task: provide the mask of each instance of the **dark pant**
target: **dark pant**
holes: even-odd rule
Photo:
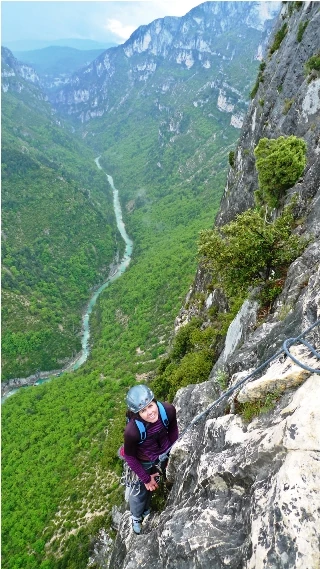
[[[152,492],[146,489],[145,484],[141,481],[139,481],[130,489],[129,502],[131,514],[134,519],[141,520],[143,512],[149,509],[151,499],[152,495]],[[151,474],[157,471],[152,462],[143,462],[142,465],[145,471]]]

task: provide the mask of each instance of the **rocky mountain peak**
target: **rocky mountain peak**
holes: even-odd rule
[[[88,66],[72,77],[67,85],[56,94],[55,103],[60,111],[76,117],[83,122],[117,110],[121,104],[128,104],[128,93],[132,102],[132,88],[143,89],[147,86],[152,92],[159,80],[164,84],[163,73],[174,76],[182,71],[198,72],[202,70],[215,69],[220,66],[220,78],[225,77],[225,66],[242,57],[238,48],[239,38],[254,46],[253,59],[260,59],[274,18],[279,9],[279,2],[206,2],[191,10],[182,18],[170,17],[155,20],[148,25],[139,27],[124,44],[108,50],[95,60]],[[244,78],[248,74],[244,66]],[[121,84],[121,95],[118,91]],[[116,100],[117,106],[113,107]]]
[[[242,22],[244,26],[262,31],[265,27],[267,21],[273,19],[279,10],[279,2],[241,2],[240,5],[234,2],[206,2],[190,10],[183,18],[168,17],[156,20],[146,26],[139,27],[123,45],[123,49],[128,58],[136,54],[148,51],[154,55],[165,57],[171,47],[189,50],[196,50],[202,52],[211,52],[211,46],[212,38],[233,30],[236,23]]]

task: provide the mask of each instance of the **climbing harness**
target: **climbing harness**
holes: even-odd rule
[[[303,337],[309,333],[314,328],[320,324],[320,318],[311,326],[295,338],[291,338],[287,339],[283,342],[282,349],[277,352],[252,372],[229,389],[223,393],[204,411],[197,415],[181,433],[176,441],[169,448],[166,452],[159,456],[159,461],[162,461],[166,459],[168,454],[172,448],[185,434],[193,426],[203,417],[209,413],[212,409],[237,390],[255,375],[284,352],[290,358],[299,366],[313,373],[320,374],[320,368],[312,368],[301,362],[290,353],[289,348],[295,343],[300,342],[310,349],[310,350],[320,361],[320,355]]]
[[[126,487],[125,494],[125,498],[128,502],[130,495],[137,496],[140,492],[140,486],[141,482],[136,473],[131,470],[128,464],[124,460],[123,469],[123,473],[120,479],[120,484]]]

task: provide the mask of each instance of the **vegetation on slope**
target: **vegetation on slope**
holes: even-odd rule
[[[109,380],[107,385],[94,374],[85,378],[76,372],[71,376],[65,375],[43,386],[26,388],[7,401],[3,407],[2,454],[2,567],[9,569],[52,568],[67,568],[86,567],[91,536],[107,521],[111,507],[119,498],[118,478],[112,470],[105,452],[108,447],[106,426],[115,413],[124,418],[124,410],[117,401],[119,391],[125,387]],[[71,530],[80,533],[76,540]]]
[[[205,178],[196,193],[188,183],[163,188],[163,194],[151,199],[147,196],[136,202],[132,213],[127,215],[127,229],[134,242],[134,256],[127,273],[105,291],[99,300],[91,322],[93,342],[92,354],[85,366],[71,376],[65,375],[44,386],[25,389],[6,402],[3,412],[3,427],[8,435],[5,439],[3,491],[8,507],[4,513],[3,567],[11,567],[85,567],[83,548],[85,543],[87,556],[92,528],[83,514],[84,508],[93,513],[93,521],[104,525],[115,497],[112,493],[109,504],[97,487],[87,499],[88,488],[87,482],[82,486],[82,472],[114,470],[117,445],[119,446],[124,425],[124,399],[126,389],[136,381],[136,375],[148,374],[156,368],[158,357],[165,353],[175,318],[196,269],[196,236],[201,228],[210,226],[219,202],[225,180],[225,171],[220,170],[214,184]],[[227,150],[216,154],[217,170],[221,162],[227,162]],[[105,434],[111,417],[113,421],[107,439]],[[52,472],[57,472],[58,476],[52,489]],[[46,512],[34,523],[38,510]],[[78,495],[74,508],[70,495]],[[17,518],[12,519],[11,511],[18,511]],[[95,517],[94,512],[102,510],[101,516]],[[91,449],[97,448],[96,438],[100,443],[99,451]],[[17,433],[12,441],[8,433]],[[40,398],[39,404],[35,404],[36,395]],[[149,197],[154,189],[149,185]],[[45,433],[55,433],[50,439]],[[21,408],[25,419],[21,422]],[[75,535],[71,535],[71,528],[75,528]],[[95,460],[90,463],[91,452]],[[115,186],[120,187],[115,176]],[[35,433],[30,442],[30,432]],[[60,464],[66,474],[61,474]],[[23,530],[19,524],[24,519]],[[15,472],[23,473],[16,478]],[[105,499],[105,508],[100,504]],[[70,561],[70,550],[74,559]]]
[[[26,376],[37,371],[61,368],[80,348],[81,312],[87,301],[92,288],[106,278],[116,250],[116,231],[112,203],[112,194],[105,177],[96,167],[93,154],[63,128],[46,103],[36,99],[36,91],[19,96],[11,92],[3,93],[2,104],[2,348],[3,379]]]
[[[199,245],[200,264],[213,276],[209,288],[221,290],[228,305],[228,312],[219,312],[213,307],[205,314],[205,326],[203,317],[194,318],[177,332],[170,352],[160,365],[153,387],[158,397],[172,399],[179,388],[206,380],[212,366],[218,355],[217,348],[225,335],[229,325],[250,290],[255,286],[259,287],[258,299],[262,308],[270,309],[271,305],[282,289],[287,269],[292,261],[301,254],[309,241],[293,232],[297,223],[294,214],[295,199],[276,216],[274,210],[270,210],[270,202],[278,205],[284,198],[286,190],[294,186],[302,173],[306,163],[306,146],[305,141],[294,136],[275,139],[261,139],[255,150],[259,189],[256,193],[259,205],[240,214],[232,221],[224,226],[200,232]]]
[[[281,198],[283,198],[287,189],[292,188],[302,174],[306,164],[306,144],[304,140],[292,135],[287,137],[281,136],[276,139],[261,138],[254,151],[256,159],[256,165],[258,173],[259,190],[254,194],[261,203],[266,204],[274,208],[279,207]]]

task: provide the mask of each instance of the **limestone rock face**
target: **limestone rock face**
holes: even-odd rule
[[[290,360],[290,355],[288,358],[280,357],[279,360],[272,364],[266,373],[258,379],[250,383],[248,383],[242,388],[237,396],[237,400],[241,403],[263,399],[269,393],[281,393],[290,388],[300,385],[312,373],[306,368],[315,369],[320,369],[320,361],[312,354],[308,348],[303,345],[290,347],[289,353],[298,361],[305,366],[305,368]]]
[[[32,67],[24,63],[19,62],[13,55],[9,49],[1,46],[1,78],[2,76],[1,88],[3,92],[13,91],[18,92],[25,91],[29,91],[38,98],[45,101],[48,98],[39,90],[34,90],[32,86],[40,86],[40,78]]]
[[[290,202],[294,194],[297,201],[297,212],[302,224],[295,231],[310,238],[310,244],[299,258],[295,260],[289,268],[283,289],[262,325],[258,325],[258,314],[254,325],[254,314],[250,326],[241,324],[241,316],[247,307],[243,306],[237,317],[238,323],[232,322],[225,345],[221,345],[221,355],[210,376],[213,380],[218,368],[224,367],[230,377],[235,373],[254,367],[277,351],[287,337],[293,337],[319,318],[320,208],[320,164],[319,160],[320,114],[319,79],[316,73],[307,73],[306,62],[319,52],[319,33],[320,13],[316,2],[306,2],[292,9],[284,4],[270,41],[271,45],[277,32],[286,24],[287,32],[278,49],[270,55],[270,47],[264,57],[266,65],[255,96],[248,109],[235,153],[234,167],[230,168],[224,193],[215,225],[221,226],[234,219],[236,215],[254,205],[254,191],[259,187],[255,164],[254,149],[262,137],[275,138],[292,134],[304,138],[307,145],[307,164],[303,174],[294,187],[287,192],[286,203]],[[188,296],[188,308],[183,307],[177,321],[187,322],[194,315],[199,315],[197,299],[201,293],[206,299],[205,307],[201,312],[202,318],[206,319],[206,304],[217,296],[217,291],[210,288],[211,277],[201,266]],[[225,313],[227,304],[225,300],[218,303],[217,310]],[[312,338],[319,344],[319,333],[314,330]],[[234,339],[239,338],[233,347],[230,343],[232,328]],[[298,32],[304,27],[302,38],[298,42]]]

